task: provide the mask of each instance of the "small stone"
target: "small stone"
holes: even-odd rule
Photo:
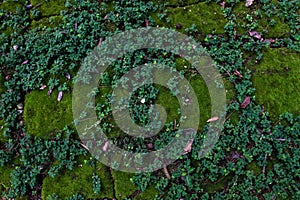
[[[145,103],[145,98],[142,98],[141,103],[145,104],[143,103]]]

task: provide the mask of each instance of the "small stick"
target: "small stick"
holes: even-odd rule
[[[267,155],[268,154],[265,154],[264,161],[264,163],[262,171],[263,175],[265,172],[266,165],[265,162],[266,164]]]

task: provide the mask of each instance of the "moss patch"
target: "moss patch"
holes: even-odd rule
[[[224,33],[224,27],[226,23],[226,19],[223,17],[223,13],[220,6],[215,3],[211,3],[207,4],[207,3],[202,2],[200,3],[183,7],[173,8],[169,7],[166,9],[167,17],[169,17],[171,21],[170,27],[174,28],[178,23],[182,25],[181,29],[182,31],[187,28],[191,28],[194,23],[198,31],[202,34],[208,34],[214,31],[217,33]],[[160,22],[158,22],[159,25],[165,26],[167,25]]]
[[[110,198],[110,199],[114,198],[113,193],[113,184],[110,178],[110,173],[108,168],[100,163],[97,163],[96,167],[89,166],[86,164],[84,164],[84,160],[82,159],[77,167],[71,171],[67,170],[62,173],[54,178],[46,177],[43,182],[42,199],[46,199],[54,193],[58,195],[59,199],[65,199],[71,197],[73,194],[78,193],[82,194],[86,198]],[[94,172],[100,177],[101,183],[101,190],[99,194],[95,194],[93,191],[92,182],[92,176]]]
[[[0,167],[0,178],[1,176],[0,183],[0,191],[5,191],[9,189],[10,187],[10,174],[13,170],[14,169],[9,166],[2,166],[4,167]]]
[[[43,18],[44,17],[56,15],[59,15],[61,10],[65,10],[65,0],[46,0],[48,1],[42,0],[33,0],[31,1],[33,5],[33,6],[37,6],[38,9],[41,13]]]
[[[51,136],[49,133],[54,131],[63,129],[66,125],[70,125],[73,119],[72,114],[72,102],[71,104],[72,99],[71,94],[64,93],[63,98],[59,103],[57,100],[58,91],[54,91],[49,97],[46,91],[34,91],[29,94],[27,94],[25,98],[24,119],[25,126],[28,132],[32,135],[47,139]]]
[[[194,4],[199,2],[203,2],[206,0],[169,0],[168,3],[168,5],[173,6],[189,6],[190,4]]]
[[[262,61],[257,65],[251,66],[254,73],[253,80],[253,84],[256,90],[255,95],[257,102],[264,105],[266,110],[271,113],[271,117],[275,118],[280,114],[285,112],[289,112],[295,115],[300,115],[300,106],[299,102],[300,90],[299,86],[300,74],[299,62],[300,60],[300,54],[288,49],[284,48],[280,48],[278,49],[268,49],[264,54]]]
[[[132,194],[137,190],[136,186],[133,185],[130,180],[134,174],[120,171],[111,170],[112,176],[114,180],[114,183],[115,195],[117,199],[124,199]]]
[[[31,27],[32,29],[40,27],[38,28],[42,28],[47,27],[53,28],[58,26],[62,21],[62,16],[52,16],[48,18],[41,18],[43,19],[36,21],[37,20],[33,20],[31,23]]]

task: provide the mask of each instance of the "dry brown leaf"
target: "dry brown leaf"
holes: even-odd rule
[[[254,1],[255,0],[246,0],[246,7],[248,7],[252,5]]]
[[[243,77],[240,73],[240,72],[236,70],[234,73],[234,75],[239,76],[240,78],[244,78]]]
[[[187,144],[185,148],[184,149],[183,155],[187,154],[187,153],[191,152],[192,149],[193,139],[190,139]]]
[[[218,120],[220,118],[217,116],[215,116],[211,118],[206,121],[207,122],[213,122]]]
[[[38,89],[42,90],[46,88],[48,86],[44,85],[43,85]]]
[[[107,151],[108,146],[109,142],[110,141],[106,141],[103,147],[102,148],[103,151]]]
[[[241,104],[240,107],[242,108],[246,108],[250,103],[250,98],[248,95]]]

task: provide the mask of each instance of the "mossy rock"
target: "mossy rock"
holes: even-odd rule
[[[129,197],[134,194],[137,190],[137,188],[130,180],[134,175],[133,173],[129,173],[120,171],[112,170],[111,172],[114,179],[114,183],[115,193],[116,199],[124,199]],[[143,200],[154,199],[157,194],[159,194],[159,191],[157,190],[152,186],[148,188],[144,191],[145,192],[139,193],[133,198],[136,199]]]
[[[269,49],[264,52],[264,56],[259,64],[253,65],[251,67],[254,73],[253,78],[253,84],[256,90],[255,93],[256,100],[259,104],[263,104],[266,111],[270,112],[272,118],[277,119],[277,115],[287,112],[289,112],[297,116],[300,112],[299,98],[300,94],[299,82],[300,78],[300,54],[294,51],[284,48],[279,48],[277,49]]]
[[[158,25],[166,27],[174,28],[177,24],[181,24],[181,29],[178,31],[184,32],[184,29],[191,28],[193,24],[195,25],[200,34],[208,34],[213,32],[218,33],[224,33],[224,27],[227,21],[224,17],[221,8],[221,6],[213,2],[209,3],[201,2],[202,3],[195,4],[188,6],[174,8],[170,7],[166,8],[167,17],[171,20],[170,24],[167,24],[160,21],[154,16],[156,20]]]
[[[87,199],[95,198],[98,199],[106,198],[113,199],[114,197],[114,188],[110,173],[109,168],[100,163],[97,163],[96,167],[89,166],[88,164],[85,164],[84,159],[80,159],[79,164],[72,170],[66,170],[61,173],[57,176],[53,178],[51,177],[46,177],[43,182],[42,195],[42,199],[45,199],[55,193],[59,199],[67,199],[74,194],[78,193],[82,195]],[[92,183],[92,178],[94,172],[100,177],[101,183],[101,189],[99,194],[94,193]]]
[[[65,0],[33,0],[31,1],[33,5],[33,6],[37,6],[37,8],[41,13],[42,17],[46,17],[50,16],[59,15],[61,10],[65,10]]]
[[[284,22],[284,18],[282,17],[278,17],[275,12],[274,14],[269,17],[266,16],[265,12],[261,9],[262,5],[260,3],[257,8],[253,6],[247,7],[245,6],[245,2],[240,2],[234,7],[233,11],[236,16],[237,20],[236,21],[238,26],[237,27],[237,33],[240,34],[247,34],[247,31],[250,30],[251,25],[251,21],[257,21],[257,24],[255,30],[259,32],[261,32],[266,31],[266,33],[262,36],[266,38],[286,37],[289,35],[290,29],[288,24]],[[274,26],[271,22],[272,21],[276,21],[275,22]],[[259,13],[261,13],[261,17],[260,15]]]
[[[49,97],[46,91],[34,91],[26,95],[25,99],[24,116],[24,123],[27,130],[29,134],[40,137],[46,139],[50,138],[51,134],[57,130],[63,129],[66,125],[70,125],[73,119],[72,112],[72,98],[70,93],[64,93],[61,101],[59,103],[57,100],[58,91],[54,91]]]

